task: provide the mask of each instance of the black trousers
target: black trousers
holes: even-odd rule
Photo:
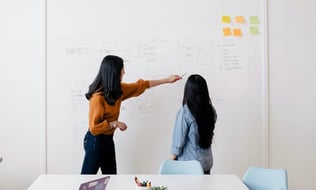
[[[116,160],[115,153],[115,147],[113,139],[113,135],[100,135],[94,136],[88,131],[85,136],[84,139],[84,146],[85,154],[81,171],[81,174],[97,174],[97,173],[100,167],[102,174],[117,174]]]

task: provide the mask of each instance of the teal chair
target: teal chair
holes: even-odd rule
[[[183,161],[169,160],[165,160],[160,164],[159,173],[160,174],[177,174],[182,175],[180,174],[187,175],[203,175],[204,173],[202,166],[199,161],[195,160]]]
[[[288,190],[288,184],[287,171],[284,169],[274,169],[257,167],[253,166],[254,167],[249,167],[245,173],[242,180],[245,184],[251,190]]]

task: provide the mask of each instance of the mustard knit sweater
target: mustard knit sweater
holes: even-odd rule
[[[89,128],[90,132],[94,135],[105,134],[109,135],[114,133],[115,129],[111,129],[110,122],[113,121],[117,121],[120,113],[121,102],[129,98],[138,96],[142,94],[146,89],[150,87],[149,82],[141,79],[134,83],[121,83],[121,88],[123,93],[121,97],[116,101],[115,105],[110,105],[105,101],[104,94],[101,92],[94,93],[90,99],[89,106]]]

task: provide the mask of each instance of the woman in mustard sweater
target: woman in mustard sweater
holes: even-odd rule
[[[171,75],[167,78],[156,80],[143,80],[141,79],[134,83],[125,83],[121,81],[125,72],[124,69],[123,59],[117,56],[109,55],[103,58],[98,74],[95,79],[89,87],[89,91],[86,93],[86,97],[89,101],[89,129],[84,138],[84,146],[85,154],[82,167],[81,174],[97,174],[99,168],[101,168],[102,174],[117,174],[115,151],[113,136],[114,132],[117,128],[124,132],[127,128],[127,125],[123,122],[118,120],[121,106],[121,102],[129,98],[139,96],[148,88],[167,83],[172,83],[182,78],[177,75]]]

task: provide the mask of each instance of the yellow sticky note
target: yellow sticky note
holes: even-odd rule
[[[245,20],[243,16],[236,16],[235,18],[235,22],[241,24],[245,23]]]
[[[223,15],[222,18],[222,22],[225,23],[231,23],[231,18],[232,17]]]
[[[259,20],[257,16],[250,16],[250,24],[259,24]]]
[[[255,35],[259,35],[259,31],[258,27],[252,26],[254,27],[250,27],[250,34]]]
[[[231,29],[229,28],[223,28],[223,32],[224,36],[231,36],[232,34]]]
[[[242,33],[241,29],[237,28],[235,29],[233,29],[233,35],[239,37],[243,36],[242,35]]]

